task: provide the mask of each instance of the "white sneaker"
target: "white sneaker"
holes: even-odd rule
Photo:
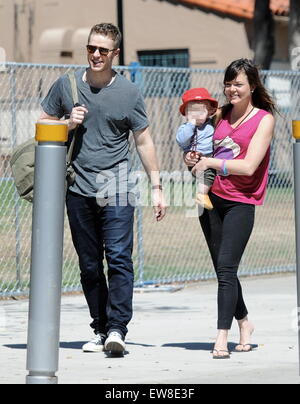
[[[102,352],[104,349],[105,334],[96,334],[94,338],[92,338],[92,340],[82,346],[82,348],[83,352]]]
[[[105,342],[104,349],[105,351],[109,351],[113,354],[123,354],[125,350],[126,345],[125,344],[120,333],[116,331],[111,331],[113,332],[110,332]]]

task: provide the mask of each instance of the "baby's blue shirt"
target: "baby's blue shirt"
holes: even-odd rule
[[[214,133],[214,128],[208,119],[201,127],[197,127],[197,140],[196,151],[197,151],[204,155],[211,155],[213,152],[213,142],[212,138]],[[194,132],[195,127],[196,126],[188,122],[183,124],[178,128],[176,136],[176,140],[178,144],[183,150],[185,152],[191,151],[191,144]]]

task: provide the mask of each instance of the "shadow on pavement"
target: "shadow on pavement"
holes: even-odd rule
[[[81,350],[83,345],[88,341],[71,341],[69,342],[60,342],[60,348],[69,349],[76,349]],[[27,344],[5,344],[2,346],[12,349],[27,349]],[[126,345],[133,345],[147,347],[155,347],[155,345],[151,345],[145,344],[140,343],[126,342]]]

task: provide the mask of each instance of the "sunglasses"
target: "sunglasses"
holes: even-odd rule
[[[112,51],[117,50],[115,49],[109,49],[101,47],[99,47],[91,45],[86,45],[86,46],[88,53],[93,54],[98,50],[101,56],[106,56]]]

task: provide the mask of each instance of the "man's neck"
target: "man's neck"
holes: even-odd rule
[[[99,72],[93,72],[89,67],[84,74],[83,76],[83,80],[89,84],[91,86],[95,88],[103,88],[111,84],[115,77],[116,73],[115,71],[111,69],[107,71]]]

